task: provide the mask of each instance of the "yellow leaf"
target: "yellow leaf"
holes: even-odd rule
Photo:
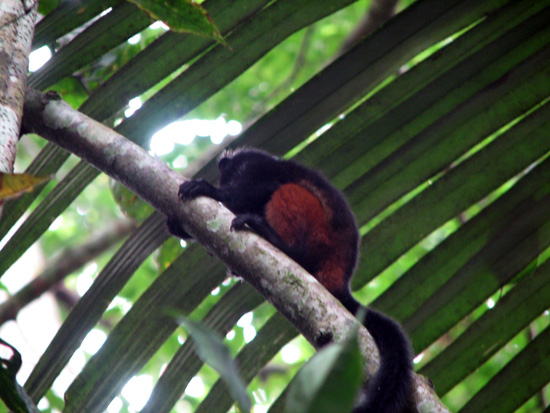
[[[0,174],[0,201],[16,198],[26,192],[30,192],[38,185],[45,182],[51,178],[50,176],[42,177],[37,177],[30,174]]]

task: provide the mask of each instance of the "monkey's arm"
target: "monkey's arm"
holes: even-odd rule
[[[201,196],[206,196],[224,204],[229,209],[238,216],[241,215],[248,215],[251,224],[249,226],[262,236],[279,248],[286,252],[281,248],[284,243],[265,221],[264,226],[258,223],[263,218],[259,215],[263,210],[264,206],[273,190],[270,185],[265,185],[227,186],[218,188],[203,179],[197,179],[185,182],[180,186],[178,195],[181,200],[186,201],[194,199]],[[177,219],[173,217],[169,217],[167,222],[170,233],[181,238],[188,239],[193,238],[181,228]],[[240,225],[238,220],[234,222],[232,228],[239,230],[243,229],[244,225],[249,223],[244,219]],[[256,225],[253,227],[251,216],[256,217]],[[271,228],[271,234],[268,233]]]
[[[202,180],[194,180],[186,182],[180,186],[179,195],[180,199],[185,200],[189,200],[201,196],[206,196],[216,200],[225,204],[231,209],[232,204],[238,204],[241,202],[250,202],[237,199],[243,196],[239,194],[253,193],[257,194],[259,192],[254,188],[250,188],[247,192],[240,188],[235,188],[231,187],[219,188],[215,187],[206,181]],[[247,224],[255,233],[264,238],[280,250],[288,254],[288,246],[269,224],[263,216],[252,213],[237,213],[236,218],[232,221],[231,230],[244,230]]]
[[[223,190],[214,186],[208,182],[203,179],[197,179],[185,182],[180,186],[179,190],[178,195],[181,200],[189,200],[194,199],[200,196],[205,196],[216,200],[220,202],[223,202],[227,196]]]
[[[190,200],[202,196],[206,196],[221,202],[236,214],[231,226],[231,230],[245,230],[247,226],[257,234],[268,241],[277,248],[296,261],[300,259],[302,252],[289,246],[271,226],[263,216],[256,213],[248,212],[253,204],[258,203],[258,209],[263,210],[262,202],[257,201],[268,196],[273,191],[265,185],[244,188],[231,186],[218,188],[201,179],[186,182],[180,186],[178,196],[183,200]],[[168,226],[171,233],[179,237],[186,239],[192,238],[181,227],[176,220],[168,218]]]
[[[295,261],[299,260],[301,252],[296,250],[296,248],[291,248],[269,224],[266,219],[262,216],[250,213],[245,213],[241,214],[238,214],[232,222],[231,229],[236,230],[242,230],[246,229],[245,224],[258,235],[265,239]]]
[[[198,179],[185,182],[180,186],[178,194],[179,198],[183,200],[190,200],[202,196],[206,196],[221,201],[223,197],[220,189],[215,187],[203,179]],[[175,217],[168,217],[167,222],[168,229],[170,233],[180,238],[187,239],[193,239],[181,226],[178,219]]]

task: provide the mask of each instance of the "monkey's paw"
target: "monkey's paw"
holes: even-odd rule
[[[231,226],[231,230],[234,231],[244,230],[246,225],[252,229],[256,229],[264,221],[261,217],[257,215],[248,213],[249,214],[240,214],[235,217],[232,222]]]
[[[182,201],[190,200],[196,198],[200,196],[211,196],[211,195],[215,189],[212,185],[203,179],[198,179],[196,180],[191,180],[183,183],[180,187],[178,192],[178,196]]]

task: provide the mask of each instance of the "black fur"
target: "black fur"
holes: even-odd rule
[[[219,160],[220,184],[218,188],[203,180],[195,180],[184,183],[180,188],[179,195],[182,200],[189,200],[201,196],[206,196],[221,202],[236,215],[231,227],[236,230],[250,228],[316,276],[322,257],[332,253],[330,249],[311,252],[306,239],[289,246],[271,226],[266,218],[266,208],[274,193],[283,185],[291,183],[303,186],[318,197],[331,220],[330,230],[335,239],[344,239],[347,253],[340,287],[327,287],[353,315],[362,307],[353,297],[349,288],[349,282],[357,264],[359,237],[355,219],[343,195],[318,173],[295,162],[282,160],[262,151],[245,148],[223,154]],[[407,405],[412,389],[412,354],[408,338],[396,321],[372,309],[367,309],[364,324],[374,338],[381,355],[380,369],[369,384],[365,402],[354,410],[355,413],[406,413],[416,411]],[[186,233],[169,221],[170,230],[176,235],[186,237]],[[336,245],[342,244],[339,240]]]

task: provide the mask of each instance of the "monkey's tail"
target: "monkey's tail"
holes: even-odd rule
[[[379,351],[381,360],[379,370],[369,383],[365,402],[354,410],[354,413],[404,413],[410,411],[407,406],[413,383],[412,351],[407,337],[398,323],[389,317],[372,309],[368,308],[364,324],[374,339]]]

